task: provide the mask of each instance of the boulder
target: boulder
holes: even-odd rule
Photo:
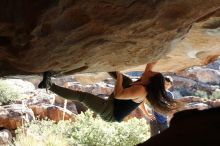
[[[1,129],[3,130],[0,130],[0,145],[3,146],[10,146],[12,141],[12,134],[9,130],[5,129]]]
[[[41,104],[42,103],[53,104],[55,99],[55,94],[54,94],[51,92],[44,89],[36,89],[30,97],[31,98],[26,99],[25,102],[27,105]]]
[[[218,70],[220,71],[220,58],[219,56],[218,60],[215,61],[207,65],[207,67],[211,69]]]
[[[101,82],[99,83],[86,85],[82,85],[78,83],[77,84],[73,83],[69,83],[68,89],[69,88],[75,90],[86,92],[96,95],[109,95],[113,92],[114,88],[110,86],[109,86],[103,82]]]
[[[13,87],[17,87],[20,92],[27,95],[28,94],[30,94],[34,92],[35,90],[35,86],[30,82],[20,79],[8,79],[5,81],[9,84],[13,85]]]
[[[35,117],[33,111],[25,106],[21,104],[11,104],[13,105],[9,105],[1,106],[0,109],[0,127],[1,127],[12,130],[16,129],[21,126],[26,122],[29,122],[35,119]]]
[[[29,105],[29,109],[30,107],[33,111],[35,116],[40,119],[44,119],[49,118],[49,119],[57,122],[61,120],[74,120],[75,114],[74,114],[70,111],[66,109],[56,106],[52,105],[40,104],[42,105]]]
[[[209,69],[211,68],[199,67],[194,67],[192,68],[191,68],[184,72],[184,74],[182,73],[181,75],[185,77],[188,77],[198,82],[199,82],[212,85],[220,85],[220,72],[219,70]]]

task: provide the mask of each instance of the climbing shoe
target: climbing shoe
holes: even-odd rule
[[[51,79],[52,73],[49,71],[47,71],[43,73],[43,80],[39,83],[38,88],[41,88],[50,89],[50,88],[52,84]]]

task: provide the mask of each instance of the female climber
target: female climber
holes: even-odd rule
[[[114,78],[117,79],[115,84],[115,88],[113,93],[109,97],[107,100],[86,92],[78,91],[65,88],[59,86],[51,82],[51,72],[45,72],[42,80],[38,86],[40,88],[45,88],[68,100],[75,100],[83,103],[89,108],[98,114],[106,121],[116,121],[120,122],[121,121],[134,110],[143,102],[147,99],[147,100],[155,111],[166,114],[170,112],[176,108],[178,104],[171,98],[167,96],[166,91],[164,85],[164,76],[160,73],[151,71],[154,63],[152,63],[147,65],[144,72],[142,76],[138,81],[134,82],[126,76],[118,72],[112,72],[108,73]]]

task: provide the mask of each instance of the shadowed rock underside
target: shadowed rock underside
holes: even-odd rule
[[[118,70],[125,70],[137,67],[135,70],[143,70],[145,66],[140,66],[155,60],[159,60],[154,70],[161,71],[178,71],[190,66],[206,64],[215,59],[220,55],[220,9],[220,0],[208,0],[204,1],[200,0],[180,0],[176,1],[164,0],[132,0],[128,1],[124,0],[113,1],[107,0],[82,0],[78,1],[66,0],[40,0],[36,1],[24,0],[1,0],[0,9],[0,76],[37,74],[49,70],[55,71],[61,75],[66,74],[93,72],[104,72]]]

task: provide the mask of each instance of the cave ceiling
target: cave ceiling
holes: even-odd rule
[[[153,70],[164,72],[170,71],[175,72],[196,65],[204,65],[216,59],[220,54],[220,0],[178,0],[174,1],[166,0],[119,0],[115,1],[107,0],[34,0],[0,0],[0,11],[0,76],[25,75],[39,74],[49,70],[61,75],[78,73],[99,72],[105,72],[119,70],[143,70],[145,64],[154,61],[159,61]]]

